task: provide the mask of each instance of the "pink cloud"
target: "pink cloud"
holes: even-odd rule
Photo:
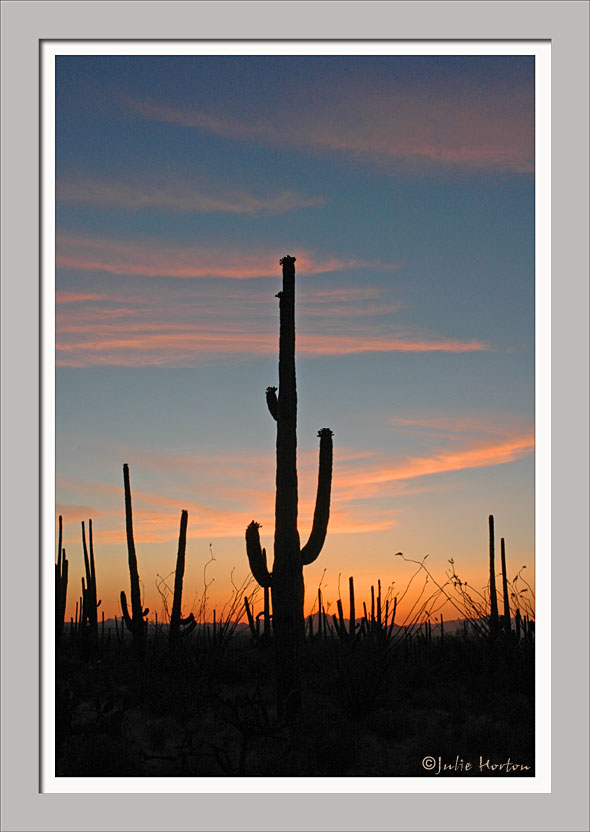
[[[239,279],[261,277],[276,277],[279,272],[278,263],[282,252],[234,252],[204,247],[183,248],[159,245],[152,240],[116,242],[112,240],[61,234],[56,238],[56,266],[64,268],[82,270],[103,271],[120,275],[162,276],[192,278],[207,277],[222,277]],[[354,258],[322,257],[304,251],[297,254],[298,272],[315,274],[365,267],[395,268],[375,261],[362,261]]]
[[[534,115],[532,94],[528,88],[513,87],[509,93],[482,88],[461,89],[437,88],[436,84],[422,89],[417,81],[413,89],[369,87],[360,83],[348,84],[345,91],[338,88],[323,88],[306,97],[305,102],[290,100],[295,116],[287,119],[276,104],[274,110],[256,111],[256,119],[169,106],[150,101],[129,101],[129,107],[138,115],[147,120],[177,125],[240,140],[270,145],[287,146],[310,151],[337,151],[361,161],[382,161],[411,167],[491,168],[516,172],[532,172],[534,162]]]
[[[276,336],[272,331],[231,325],[208,328],[202,323],[191,328],[170,324],[155,324],[151,326],[124,321],[121,326],[96,324],[90,332],[86,326],[62,325],[56,347],[57,365],[74,367],[91,366],[151,366],[158,365],[177,366],[214,359],[233,358],[244,359],[276,353]],[[386,336],[377,337],[367,333],[357,335],[334,335],[303,333],[298,340],[299,354],[312,356],[327,355],[336,356],[369,352],[411,352],[415,353],[442,352],[458,354],[489,349],[484,344],[475,340],[468,342],[451,339],[434,338],[430,339],[402,338]]]
[[[60,291],[57,291],[55,297],[56,304],[60,304],[85,303],[95,301],[103,301],[109,298],[104,293],[90,292]]]

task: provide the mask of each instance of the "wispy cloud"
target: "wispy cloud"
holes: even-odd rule
[[[377,464],[366,466],[359,464],[340,471],[338,483],[346,497],[350,499],[354,496],[358,498],[371,496],[387,485],[401,481],[458,471],[506,464],[526,457],[534,451],[534,437],[532,433],[522,435],[512,436],[501,441],[474,441],[462,449],[444,450],[423,456],[418,456],[390,461],[381,461]]]
[[[207,278],[214,277],[241,279],[263,277],[276,277],[278,272],[278,262],[284,252],[263,251],[259,252],[233,252],[221,247],[215,248],[209,246],[185,247],[166,245],[153,240],[137,241],[120,241],[67,234],[59,234],[56,239],[56,263],[57,267],[87,271],[100,271],[120,275],[155,277]],[[316,274],[359,268],[395,268],[395,264],[384,264],[378,261],[365,261],[350,257],[323,257],[312,252],[300,251],[297,255],[297,264],[299,273]]]
[[[56,299],[57,362],[59,366],[199,366],[215,363],[231,363],[276,353],[277,345],[276,312],[277,301],[273,291],[261,291],[257,282],[232,281],[223,290],[212,281],[187,284],[184,280],[172,284],[158,280],[141,283],[137,281],[121,282],[112,288],[89,292],[72,290],[58,292]],[[388,290],[367,286],[331,290],[313,285],[301,292],[297,347],[300,356],[343,356],[349,354],[388,352],[432,353],[439,352],[460,354],[490,350],[489,345],[476,339],[464,340],[429,332],[423,332],[386,317],[406,307],[403,302],[392,299]]]
[[[506,421],[506,414],[501,422],[489,416],[467,416],[463,414],[450,415],[399,417],[387,420],[398,429],[419,436],[434,437],[439,439],[443,438],[455,441],[465,441],[466,436],[512,436],[520,428],[524,434],[523,426],[528,422],[523,416],[514,416]]]
[[[213,361],[242,360],[276,353],[276,331],[268,322],[237,320],[209,322],[206,317],[198,317],[191,323],[147,319],[143,316],[137,320],[125,310],[112,309],[86,314],[58,316],[56,349],[58,366],[193,366]],[[449,338],[390,334],[376,335],[369,317],[365,326],[347,334],[329,334],[319,331],[302,332],[298,337],[299,355],[318,356],[336,356],[372,352],[402,352],[421,353],[442,352],[460,354],[490,349],[484,343],[474,340],[467,342]]]
[[[222,213],[252,215],[261,214],[282,214],[297,209],[325,205],[326,199],[320,196],[304,196],[289,190],[282,190],[263,195],[240,190],[234,190],[218,185],[206,187],[184,182],[164,182],[160,184],[89,179],[85,180],[57,182],[56,195],[58,202],[80,204],[105,208],[127,209],[137,211],[146,209],[174,213]]]
[[[135,114],[146,120],[186,127],[241,141],[295,148],[306,151],[326,151],[342,153],[361,161],[379,161],[422,170],[448,168],[493,169],[523,173],[532,171],[534,160],[534,121],[533,98],[529,87],[513,87],[509,93],[500,89],[439,87],[436,83],[406,89],[394,86],[387,88],[358,83],[343,88],[323,88],[306,95],[305,101],[289,100],[291,116],[287,118],[276,102],[251,116],[171,106],[152,100],[130,100],[128,105]]]

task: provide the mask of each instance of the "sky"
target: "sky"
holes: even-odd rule
[[[220,610],[249,574],[243,532],[252,518],[261,523],[262,544],[272,553],[276,425],[266,409],[265,388],[278,383],[278,300],[282,255],[296,256],[299,516],[302,543],[311,529],[317,475],[318,429],[327,426],[335,432],[331,518],[325,547],[315,563],[305,568],[306,612],[311,610],[320,581],[331,610],[353,574],[360,600],[378,580],[401,596],[416,566],[394,555],[422,560],[441,583],[453,558],[458,575],[481,590],[487,581],[488,514],[495,514],[497,538],[505,537],[509,578],[526,565],[529,583],[534,573],[534,62],[533,56],[101,56],[56,56],[56,514],[62,514],[70,573],[68,616],[72,615],[83,567],[80,521],[92,518],[99,594],[106,617],[119,616],[118,593],[129,588],[121,466],[130,465],[136,544],[146,606],[163,614],[157,582],[174,571],[181,509],[189,511],[184,613],[198,608],[207,582],[208,609]],[[414,588],[403,601],[409,611]]]

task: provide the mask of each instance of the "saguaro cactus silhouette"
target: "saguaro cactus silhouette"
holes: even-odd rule
[[[123,465],[125,500],[126,530],[131,591],[132,615],[128,613],[127,601],[125,592],[121,591],[120,598],[123,617],[126,625],[132,634],[135,655],[140,659],[144,657],[147,638],[147,622],[143,619],[149,614],[149,609],[142,610],[138,568],[133,532],[132,506],[128,463]]]
[[[173,603],[169,628],[169,643],[172,648],[176,647],[181,634],[188,634],[197,626],[192,611],[186,619],[181,617],[182,596],[183,582],[185,567],[186,540],[187,534],[188,514],[186,510],[182,510],[181,516],[175,577]]]
[[[283,289],[278,293],[280,320],[279,351],[279,388],[269,387],[266,391],[267,407],[277,423],[274,559],[272,573],[267,569],[266,550],[261,548],[258,522],[252,521],[246,531],[246,547],[252,574],[262,587],[270,587],[272,596],[273,638],[276,653],[278,713],[281,718],[292,716],[301,705],[301,655],[304,638],[304,591],[303,566],[313,562],[319,555],[325,540],[329,516],[333,451],[331,430],[325,427],[318,432],[320,440],[318,485],[312,530],[308,542],[301,548],[297,524],[298,506],[298,486],[296,462],[297,434],[297,400],[295,362],[295,257],[285,256],[280,261],[283,272]]]

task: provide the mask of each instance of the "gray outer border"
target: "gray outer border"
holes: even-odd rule
[[[2,7],[2,275],[2,593],[2,829],[8,832],[23,830],[207,830],[451,830],[514,830],[587,832],[588,732],[587,700],[588,514],[588,2],[422,2],[79,2],[23,2],[4,0]],[[549,795],[95,795],[39,795],[38,790],[38,492],[39,429],[38,406],[38,65],[39,39],[174,39],[188,37],[204,39],[530,39],[552,41],[553,99],[553,281],[552,520],[553,564],[553,793]]]

